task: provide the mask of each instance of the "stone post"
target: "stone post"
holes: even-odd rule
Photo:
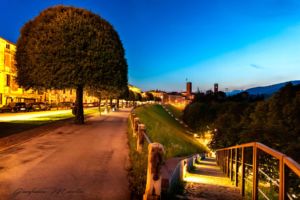
[[[134,129],[134,119],[136,116],[136,114],[135,113],[131,113],[130,118],[131,116],[130,120],[131,120],[132,129]]]
[[[143,197],[143,200],[149,200],[160,199],[161,195],[161,183],[162,179],[161,174],[161,169],[163,162],[164,149],[162,145],[158,143],[150,143],[148,147],[148,160],[147,177],[145,193]]]
[[[144,141],[145,137],[144,139],[145,125],[143,124],[139,124],[138,127],[137,142],[137,150],[138,152],[142,152],[143,145],[144,143]]]
[[[134,122],[133,125],[134,123],[133,132],[134,136],[138,135],[137,134],[138,129],[139,119],[138,117],[135,117],[133,121]]]
[[[180,180],[184,181],[186,176],[187,168],[187,160],[185,159],[183,160],[181,160],[180,163],[181,167],[180,165]]]

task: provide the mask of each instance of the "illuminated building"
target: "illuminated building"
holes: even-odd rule
[[[168,93],[168,103],[173,104],[186,104],[186,98],[179,93],[173,92],[172,93]]]
[[[214,86],[214,93],[217,93],[218,91],[218,83],[215,83]]]
[[[17,75],[14,56],[16,51],[16,47],[15,44],[0,37],[0,106],[8,104],[11,102],[23,102],[27,103],[34,102],[46,102],[50,103],[69,102],[75,102],[76,98],[76,89],[52,90],[48,90],[42,91],[30,89],[25,91],[23,88],[19,87],[15,80]],[[84,92],[83,102],[86,103],[96,102],[98,99]]]
[[[186,95],[189,96],[192,94],[192,82],[187,82],[186,85]]]
[[[192,82],[187,82],[186,85],[186,91],[185,92],[181,92],[182,95],[185,96],[186,100],[193,100],[194,98],[194,94],[192,92]]]
[[[14,57],[16,51],[16,47],[13,43],[6,40],[0,37],[0,105],[4,105],[14,101],[17,102],[32,102],[43,97],[43,93],[36,91],[32,90],[28,90],[26,91],[18,86],[15,80],[16,76],[15,60]]]
[[[135,86],[129,84],[128,86],[129,90],[130,90],[136,93],[142,93],[141,89]]]
[[[167,101],[168,97],[167,93],[163,91],[157,90],[152,90],[147,92],[153,93],[152,94],[153,96],[162,100],[160,101],[163,102]]]

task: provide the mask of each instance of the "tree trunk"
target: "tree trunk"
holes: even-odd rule
[[[83,86],[77,86],[76,91],[76,100],[75,104],[76,108],[76,112],[75,123],[78,124],[84,124],[84,120],[83,103]]]
[[[99,111],[101,117],[101,96],[99,96]]]
[[[106,101],[105,106],[107,114],[109,112],[108,109],[108,98],[106,96]]]
[[[112,109],[112,98],[110,96],[110,106]]]
[[[119,98],[117,98],[117,101],[116,106],[119,110]]]

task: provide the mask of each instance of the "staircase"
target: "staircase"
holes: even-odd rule
[[[195,164],[191,170],[185,174],[184,181],[186,182],[184,191],[183,195],[177,195],[177,199],[206,200],[234,200],[234,199],[238,200],[242,199],[239,189],[233,186],[232,182],[228,178],[217,165],[215,159],[211,158],[207,158],[204,160],[196,160]]]
[[[184,160],[185,165],[183,166],[182,179],[180,179],[186,183],[183,195],[177,195],[177,199],[212,200],[250,199],[254,200],[261,199],[271,200],[275,199],[284,200],[293,200],[300,199],[300,165],[289,157],[263,144],[254,142],[221,149],[217,151],[217,159],[207,158],[199,161],[199,157],[194,156]]]

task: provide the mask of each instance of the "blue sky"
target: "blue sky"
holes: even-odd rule
[[[206,90],[212,88],[214,82],[218,82],[221,89],[243,89],[255,86],[265,85],[292,80],[300,80],[300,1],[296,0],[49,0],[45,1],[31,0],[9,0],[1,3],[1,16],[0,36],[15,42],[19,35],[19,31],[23,24],[37,15],[44,9],[52,5],[62,4],[85,8],[98,14],[109,21],[119,33],[124,45],[129,67],[129,82],[145,90],[152,89],[161,89],[169,91],[176,90],[184,90],[186,78],[193,83],[193,89]]]

